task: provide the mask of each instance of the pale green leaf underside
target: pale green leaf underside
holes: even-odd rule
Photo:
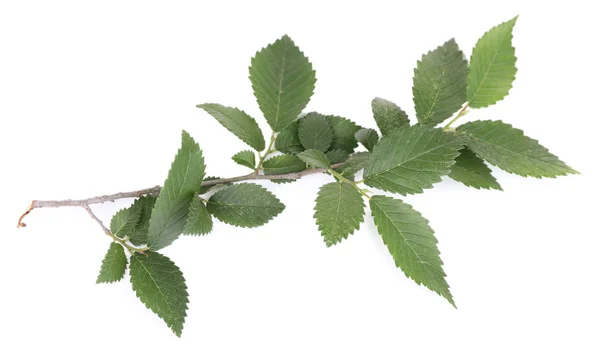
[[[196,194],[193,199],[190,205],[186,225],[183,233],[189,235],[202,235],[210,233],[212,229],[213,225],[212,217],[211,216],[202,200],[199,196],[199,194]]]
[[[96,283],[110,283],[120,281],[123,277],[125,273],[127,265],[127,258],[123,246],[115,242],[112,242],[102,262],[101,268]]]
[[[216,186],[218,185],[209,185],[207,186],[201,186],[199,191],[197,192],[200,194],[204,194],[206,193]],[[206,176],[203,181],[205,181],[221,179],[221,177],[210,176]]]
[[[232,160],[240,165],[253,169],[256,167],[256,163],[255,154],[253,151],[249,150],[245,150],[237,153],[233,156],[232,155]]]
[[[122,209],[120,210],[112,217],[110,225],[110,229],[113,234],[119,237],[124,237],[128,235],[133,232],[140,218],[142,209],[140,206],[136,206],[132,205],[131,207]]]
[[[512,44],[512,33],[517,17],[514,18],[491,29],[482,36],[477,42],[473,50],[470,61],[467,85],[467,100],[471,108],[483,108],[494,104],[503,99],[508,93],[511,88],[517,72],[515,50]]]
[[[350,154],[344,150],[342,150],[335,149],[327,152],[326,155],[329,160],[331,164],[343,163],[344,162],[349,158]]]
[[[314,217],[321,233],[327,246],[330,246],[340,242],[358,229],[364,218],[364,202],[361,195],[356,188],[345,182],[333,182],[323,185],[320,189],[316,200],[315,213]]]
[[[355,133],[361,128],[349,119],[337,116],[328,115],[327,118],[331,126],[333,134],[333,139],[331,144],[329,150],[343,150],[351,154],[358,145],[358,144],[355,138]]]
[[[255,95],[260,108],[272,129],[276,132],[281,132],[296,119],[309,102],[314,90],[316,79],[312,65],[290,38],[286,35],[258,52],[251,62],[250,73],[250,78]]]
[[[151,310],[164,320],[177,336],[181,336],[182,331],[187,309],[188,299],[187,287],[182,273],[178,267],[168,258],[156,252],[149,251],[145,254],[134,253],[131,257],[130,271],[132,287],[139,299]]]
[[[185,130],[182,134],[182,144],[172,164],[167,178],[156,201],[151,217],[148,238],[148,245],[150,249],[156,251],[169,245],[182,233],[185,226],[189,207],[195,193],[199,190],[204,177],[205,166],[201,150],[198,145]]]
[[[263,168],[264,174],[269,175],[290,173],[297,172],[301,171],[306,169],[306,165],[303,161],[299,159],[297,155],[285,154],[283,155],[279,155],[268,159],[263,162]]]
[[[302,152],[297,155],[301,160],[310,166],[316,168],[329,168],[331,165],[329,160],[326,154],[322,151],[312,149],[308,150]]]
[[[483,160],[478,157],[468,148],[460,149],[460,155],[455,159],[456,163],[451,166],[451,172],[448,174],[451,178],[468,186],[479,189],[493,189],[502,190],[500,185],[492,174],[490,168],[485,164]]]
[[[259,185],[248,183],[242,183],[229,186],[213,194],[208,201],[207,207],[209,212],[220,220],[225,223],[237,226],[250,228],[260,226],[268,222],[282,212],[285,207],[271,192]]]
[[[430,123],[437,124],[452,116],[463,104],[466,100],[466,91],[468,64],[463,54],[453,38],[434,50],[422,56],[421,60],[417,62],[417,66],[414,72],[413,85],[413,97],[418,123]]]
[[[141,214],[138,222],[133,230],[127,234],[130,242],[134,245],[140,246],[146,244],[148,235],[150,218],[154,205],[155,205],[156,197],[150,196],[146,196],[138,199],[134,202],[133,207],[139,206],[141,209]]]
[[[448,174],[462,144],[461,139],[448,132],[422,125],[417,125],[402,128],[382,138],[374,148],[366,165],[364,175],[365,184],[383,190],[404,195],[409,194],[421,193],[425,189],[431,188],[433,184],[441,181],[443,176]]]
[[[358,152],[351,155],[348,159],[344,164],[344,165],[337,170],[342,176],[349,179],[353,179],[355,174],[365,168],[369,159],[370,154],[367,152]]]
[[[298,133],[299,139],[305,149],[313,149],[325,152],[330,148],[333,140],[333,133],[332,128],[326,116],[313,112],[311,112],[301,119],[299,121]]]
[[[456,132],[464,136],[470,149],[486,161],[508,172],[524,176],[530,176],[538,178],[545,177],[553,177],[577,173],[535,140],[524,135],[523,131],[500,121],[486,121],[470,122],[458,127]]]
[[[372,101],[372,110],[375,121],[382,135],[385,136],[401,128],[410,124],[408,116],[402,109],[392,102],[381,98],[374,98]]]
[[[276,138],[275,145],[275,149],[283,153],[298,153],[304,150],[304,148],[298,136],[298,127],[299,121],[295,121],[278,134]]]
[[[374,147],[379,141],[379,136],[376,130],[369,128],[365,128],[367,129],[362,129],[356,132],[355,135],[356,140],[360,143],[370,152],[372,151]]]
[[[256,150],[261,152],[265,147],[265,142],[264,137],[255,119],[250,116],[243,111],[236,108],[229,107],[213,103],[208,103],[206,104],[197,105],[198,108],[202,108],[212,116],[228,130],[231,132],[244,142]]]
[[[446,275],[442,267],[443,263],[439,257],[440,253],[437,247],[437,240],[426,219],[409,205],[400,200],[385,196],[375,195],[370,199],[370,205],[375,224],[385,244],[393,257],[396,264],[408,277],[421,284],[445,298],[454,306],[454,302],[447,283],[445,279]]]

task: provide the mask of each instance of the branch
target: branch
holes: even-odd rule
[[[135,198],[147,195],[158,195],[162,186],[154,186],[154,187],[128,192],[119,192],[114,194],[97,196],[89,198],[73,200],[74,199],[58,200],[36,200],[32,201],[29,207],[19,218],[17,227],[27,227],[23,221],[24,217],[28,215],[33,209],[48,207],[83,207],[86,211],[90,212],[88,205],[113,201],[124,198]],[[210,180],[202,182],[201,186],[209,186],[232,183],[249,180],[276,180],[280,179],[295,180],[311,174],[328,172],[325,168],[316,168],[292,173],[271,175],[257,174],[253,172],[246,175],[229,178]],[[344,163],[339,163],[331,166],[332,170],[341,167]]]

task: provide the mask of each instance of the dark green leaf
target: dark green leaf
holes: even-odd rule
[[[344,165],[337,170],[342,176],[349,179],[353,179],[355,174],[366,167],[370,154],[367,152],[358,152],[351,155],[348,159],[344,164]]]
[[[127,265],[127,258],[123,246],[115,242],[112,242],[102,262],[100,272],[96,282],[97,284],[102,283],[110,283],[120,281],[124,276]]]
[[[132,288],[136,292],[136,296],[151,310],[164,320],[177,336],[181,336],[182,331],[187,309],[188,299],[187,287],[182,273],[178,267],[168,258],[156,252],[149,251],[145,254],[134,253],[131,257],[130,271]]]
[[[275,196],[266,189],[257,184],[245,183],[232,185],[217,192],[208,200],[207,210],[220,220],[225,223],[241,227],[257,227],[266,223],[283,211],[285,207]]]
[[[410,124],[407,114],[402,109],[392,102],[379,98],[374,98],[372,101],[372,110],[374,118],[382,135],[385,136],[401,128]]]
[[[460,154],[456,159],[456,163],[451,168],[449,175],[451,178],[468,186],[480,189],[493,189],[502,190],[500,185],[491,173],[491,171],[484,162],[484,161],[479,158],[468,148],[460,149]]]
[[[327,157],[329,160],[331,164],[343,163],[344,162],[350,157],[349,153],[343,150],[339,150],[335,149],[336,150],[331,150],[326,153]]]
[[[314,217],[321,233],[327,246],[330,246],[340,242],[358,229],[364,218],[364,203],[361,195],[355,187],[345,182],[333,182],[324,185],[321,187],[316,200],[315,213]]]
[[[329,149],[330,150],[337,150],[335,149],[343,150],[351,154],[358,145],[354,135],[361,128],[350,120],[342,117],[329,115],[327,118],[331,126],[333,133],[333,140]]]
[[[256,163],[255,156],[254,152],[250,150],[245,150],[239,152],[232,157],[232,160],[237,163],[243,166],[253,169],[256,167]]]
[[[297,153],[305,150],[298,136],[298,127],[299,121],[295,121],[278,134],[275,143],[275,149],[283,153]]]
[[[324,152],[328,150],[331,145],[333,138],[333,133],[332,128],[326,116],[313,112],[311,112],[301,119],[299,121],[298,133],[300,141],[305,149],[312,149],[319,150]]]
[[[110,228],[111,232],[118,237],[123,237],[127,236],[134,231],[135,227],[139,220],[141,215],[141,206],[130,206],[132,207],[122,209],[117,212],[111,219]]]
[[[251,147],[258,151],[262,151],[265,147],[265,142],[264,137],[255,119],[239,109],[220,105],[220,104],[209,103],[205,104],[197,105],[198,108],[202,108],[212,116],[227,129]]]
[[[329,168],[331,165],[329,160],[327,156],[324,152],[318,150],[314,150],[310,149],[312,150],[307,150],[302,152],[297,155],[300,159],[310,166],[316,168]]]
[[[146,196],[138,199],[134,202],[133,207],[137,206],[141,207],[141,215],[139,220],[134,229],[128,236],[130,242],[134,245],[138,246],[145,245],[147,242],[148,233],[149,229],[149,224],[152,211],[156,201],[156,197],[150,196]]]
[[[306,164],[295,155],[288,154],[284,154],[267,159],[263,163],[263,170],[265,175],[283,174],[297,172],[301,171],[306,169]]]
[[[367,128],[369,129],[362,129],[355,133],[355,137],[357,141],[363,145],[370,152],[371,152],[376,144],[377,144],[379,140],[379,136],[377,132],[373,129]]]
[[[205,166],[201,150],[198,145],[188,133],[184,131],[182,135],[182,145],[173,162],[167,178],[161,190],[151,215],[148,239],[148,245],[150,249],[156,251],[169,245],[181,234],[185,226],[189,207],[195,193],[199,190],[204,177]]]
[[[437,124],[452,116],[466,101],[467,89],[466,91],[468,64],[463,54],[453,38],[434,50],[422,56],[422,60],[418,62],[414,73],[413,86],[413,97],[417,117],[420,123],[430,123]]]
[[[202,200],[197,194],[190,204],[188,216],[186,225],[184,229],[184,234],[191,235],[202,235],[210,233],[212,230],[213,225],[212,218]]]
[[[310,62],[290,38],[286,35],[257,53],[252,60],[250,70],[250,78],[255,95],[260,108],[272,129],[276,132],[281,132],[296,119],[308,103],[313,93],[316,80],[315,73]]]

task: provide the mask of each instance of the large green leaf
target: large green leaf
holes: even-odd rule
[[[402,128],[382,138],[374,148],[366,165],[364,175],[365,184],[383,190],[405,195],[410,194],[421,193],[425,189],[431,188],[433,184],[441,181],[441,177],[449,173],[455,158],[458,154],[458,150],[463,147],[461,139],[451,133],[447,133],[441,130],[422,125],[416,125]]]
[[[96,283],[110,283],[120,281],[123,277],[125,273],[127,265],[127,258],[123,246],[115,242],[112,242],[102,262],[101,268]]]
[[[265,142],[264,137],[255,119],[250,116],[243,111],[236,108],[229,107],[213,103],[209,103],[205,104],[197,105],[198,108],[202,108],[212,116],[227,129],[251,147],[258,151],[262,151],[265,147]]]
[[[136,293],[137,297],[151,310],[164,320],[177,336],[181,336],[182,331],[187,309],[188,299],[187,287],[182,273],[178,267],[167,257],[155,252],[150,251],[144,254],[134,253],[131,257],[130,271],[132,288]]]
[[[298,127],[299,121],[295,121],[278,134],[276,138],[275,145],[275,149],[283,153],[298,153],[304,150],[304,148],[298,136]]]
[[[502,190],[500,185],[492,174],[490,169],[486,165],[483,160],[478,157],[469,148],[460,149],[460,155],[455,159],[456,163],[452,165],[449,177],[466,185],[472,187],[479,189],[493,189]]]
[[[379,136],[376,130],[369,128],[365,128],[367,129],[362,129],[355,133],[355,137],[357,141],[361,143],[370,153],[376,144],[377,144],[379,140]]]
[[[192,201],[190,205],[186,225],[184,229],[184,234],[191,235],[202,235],[210,233],[212,231],[213,223],[212,218],[205,205],[201,198],[197,194]]]
[[[185,226],[189,206],[195,193],[199,190],[204,177],[205,167],[202,152],[198,145],[185,130],[182,134],[182,144],[172,164],[167,178],[156,201],[151,217],[148,238],[148,245],[151,250],[156,251],[169,245],[181,234]]]
[[[308,150],[302,152],[297,155],[300,159],[310,166],[316,168],[330,168],[331,164],[327,156],[324,152],[317,150],[312,149]]]
[[[452,116],[463,104],[466,100],[467,90],[466,91],[468,64],[463,54],[453,38],[434,50],[422,56],[422,60],[418,62],[414,73],[413,86],[413,97],[417,117],[420,123],[430,123],[437,124]]]
[[[514,18],[491,29],[487,32],[479,39],[474,48],[471,56],[467,84],[467,100],[470,107],[475,108],[480,108],[492,105],[501,100],[506,96],[511,88],[517,72],[515,50],[512,44],[512,33],[517,17]]]
[[[382,135],[385,136],[401,128],[410,124],[407,114],[402,109],[392,102],[379,98],[374,98],[372,101],[372,110],[374,118]]]
[[[253,169],[256,167],[255,153],[253,151],[249,150],[245,150],[237,153],[233,156],[232,155],[232,160],[240,165]]]
[[[578,173],[568,166],[556,156],[552,154],[535,140],[524,135],[523,131],[501,121],[491,121],[476,121],[467,123],[458,127],[456,132],[466,137],[467,145],[480,157],[492,164],[508,172],[523,176],[542,177],[553,177]]]
[[[330,246],[340,242],[358,229],[364,218],[364,202],[361,195],[355,187],[345,182],[333,182],[324,185],[321,187],[316,200],[315,213],[314,217],[321,233],[327,246]]]
[[[280,132],[293,122],[307,105],[313,93],[316,80],[315,73],[310,62],[287,35],[258,52],[251,62],[250,73],[250,78],[255,95],[260,108],[272,129],[276,132]]]
[[[385,244],[393,257],[396,264],[405,274],[416,282],[425,286],[445,298],[454,306],[454,302],[447,283],[445,279],[446,275],[443,270],[436,238],[426,219],[409,205],[400,200],[385,196],[377,195],[371,198],[370,205],[375,224]]]
[[[131,207],[122,209],[120,210],[112,217],[110,225],[110,229],[113,234],[119,237],[124,237],[128,235],[133,232],[140,218],[142,209],[140,206],[136,206],[132,205]]]
[[[265,175],[283,174],[297,172],[301,171],[306,169],[306,164],[295,155],[288,154],[284,154],[267,159],[263,163],[263,170]]]
[[[285,207],[274,195],[260,185],[248,183],[241,183],[226,187],[212,195],[208,201],[207,210],[220,220],[225,223],[241,227],[257,227],[266,223],[283,211]]]
[[[326,155],[332,165],[333,164],[342,163],[346,161],[349,157],[349,153],[343,150],[334,149],[327,152]]]
[[[343,150],[351,154],[358,145],[358,144],[355,138],[355,133],[361,128],[349,119],[337,116],[328,115],[327,118],[331,126],[333,133],[333,139],[329,150],[337,150],[335,149]]]
[[[319,150],[324,152],[328,150],[332,143],[333,139],[333,133],[332,128],[326,116],[313,112],[311,112],[301,119],[299,121],[298,133],[300,141],[305,149],[312,149]]]
[[[149,225],[151,214],[157,197],[150,196],[146,196],[138,199],[134,202],[133,207],[137,206],[141,207],[141,214],[138,222],[135,227],[133,231],[128,234],[129,241],[134,245],[140,246],[146,244],[148,235]]]

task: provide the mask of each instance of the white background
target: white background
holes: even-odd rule
[[[568,1],[564,5],[519,1],[363,2],[359,4],[300,1],[192,2],[116,2],[3,1],[0,7],[0,153],[1,161],[0,350],[74,349],[225,350],[600,350],[598,190],[598,70],[597,34],[600,30],[592,2]],[[95,280],[109,240],[81,208],[35,210],[27,219],[28,228],[16,230],[16,219],[32,199],[80,198],[161,184],[180,142],[180,129],[187,129],[203,147],[209,175],[232,176],[248,172],[229,157],[246,146],[195,105],[207,101],[244,108],[267,131],[247,78],[250,59],[256,51],[287,32],[313,62],[319,82],[307,109],[351,118],[363,126],[374,127],[369,104],[375,95],[395,101],[414,117],[411,89],[413,68],[420,56],[453,36],[468,56],[476,40],[489,28],[520,13],[514,33],[519,72],[510,96],[495,106],[471,113],[463,119],[501,119],[527,132],[584,175],[541,180],[522,178],[494,170],[505,191],[476,191],[448,179],[423,194],[406,199],[432,222],[458,310],[435,294],[404,277],[382,243],[369,216],[359,231],[342,244],[326,249],[312,217],[316,191],[328,178],[322,174],[287,185],[264,184],[288,206],[284,213],[261,229],[241,229],[217,223],[212,234],[204,237],[182,237],[163,251],[178,264],[186,276],[191,300],[182,339],[177,339],[163,323],[137,300],[127,279],[114,285],[95,285]],[[115,211],[131,202],[126,200],[93,207],[107,223]]]

